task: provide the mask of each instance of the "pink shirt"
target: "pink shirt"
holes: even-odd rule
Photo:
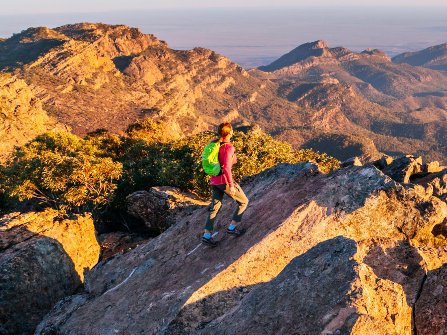
[[[222,170],[222,174],[217,176],[211,176],[210,181],[211,185],[218,185],[227,184],[231,187],[234,186],[232,175],[232,166],[237,160],[235,153],[235,149],[233,145],[229,142],[224,142],[227,144],[222,144],[219,150],[218,159]]]

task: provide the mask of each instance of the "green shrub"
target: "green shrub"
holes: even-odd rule
[[[72,134],[64,132],[52,132],[39,136],[24,146],[16,150],[11,164],[5,169],[6,189],[10,196],[17,197],[20,201],[27,200],[32,200],[44,205],[67,211],[68,210],[78,211],[87,209],[94,210],[108,203],[116,188],[116,182],[122,175],[122,165],[105,156],[92,141],[82,139]]]
[[[149,143],[155,142],[160,143],[167,144],[180,137],[182,132],[181,131],[176,123],[172,123],[168,121],[157,120],[153,120],[150,118],[145,118],[134,123],[128,126],[126,133],[129,138],[137,140],[143,140]]]
[[[209,178],[203,171],[201,164],[201,156],[204,146],[217,137],[211,132],[202,132],[202,133],[165,144],[141,142],[135,142],[130,147],[129,152],[123,162],[126,180],[119,186],[126,187],[128,192],[156,185],[176,186],[185,191],[191,191],[205,197],[210,195],[209,184]],[[319,164],[320,168],[325,172],[338,168],[339,162],[335,159],[327,155],[314,152],[310,150],[294,150],[289,144],[275,140],[269,135],[258,129],[254,129],[246,133],[235,132],[232,142],[235,147],[238,160],[233,169],[233,178],[239,182],[242,178],[260,173],[264,170],[281,163],[294,163],[311,160]]]
[[[217,137],[211,132],[204,132],[185,138],[163,142],[161,125],[145,120],[143,130],[140,125],[128,127],[128,136],[121,136],[110,134],[103,129],[90,133],[83,139],[66,132],[53,132],[39,136],[26,145],[16,150],[12,164],[0,171],[0,197],[3,191],[6,197],[15,197],[21,200],[32,200],[44,205],[68,211],[95,210],[108,205],[111,210],[125,210],[125,199],[130,193],[156,186],[174,186],[186,191],[190,191],[204,197],[210,196],[209,178],[201,168],[201,154],[206,144]],[[330,156],[309,150],[294,150],[289,144],[275,140],[269,135],[256,128],[245,133],[235,132],[232,142],[235,147],[238,160],[233,169],[233,178],[238,182],[245,177],[254,175],[280,163],[294,163],[311,160],[317,162],[323,171],[327,172],[338,167],[339,162]],[[139,136],[144,133],[150,136]]]

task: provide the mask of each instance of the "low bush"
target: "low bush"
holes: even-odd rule
[[[148,121],[129,127],[126,137],[110,134],[104,130],[99,130],[81,138],[67,132],[53,132],[39,136],[24,146],[16,150],[12,162],[0,172],[0,195],[2,188],[7,197],[15,197],[20,200],[31,200],[41,205],[48,206],[67,211],[97,210],[106,206],[114,210],[124,210],[126,196],[135,191],[161,185],[177,187],[185,191],[191,191],[203,197],[210,196],[209,178],[201,168],[201,153],[206,144],[217,137],[211,132],[204,132],[177,140],[166,141],[162,136],[161,124]],[[257,174],[264,170],[281,163],[294,163],[311,160],[317,162],[323,171],[328,172],[338,167],[339,162],[330,156],[309,150],[295,150],[287,143],[277,141],[257,127],[244,133],[236,131],[232,140],[235,147],[238,160],[233,169],[233,177],[238,183],[242,178]]]
[[[110,157],[106,157],[91,141],[82,139],[72,134],[65,132],[53,132],[39,136],[24,146],[16,150],[13,157],[13,161],[4,169],[5,179],[5,189],[9,196],[14,197],[21,201],[26,200],[32,200],[39,205],[50,206],[63,211],[72,211],[95,210],[108,203],[116,188],[116,182],[122,175],[122,164],[115,161]]]

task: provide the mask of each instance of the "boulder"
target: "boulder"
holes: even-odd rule
[[[242,238],[226,236],[224,230],[217,230],[218,248],[209,248],[199,243],[208,211],[207,207],[199,207],[193,212],[176,215],[176,224],[162,234],[130,251],[100,263],[85,278],[86,297],[75,302],[68,299],[52,311],[39,326],[37,334],[95,335],[120,333],[129,334],[353,334],[412,334],[414,330],[415,310],[427,274],[447,264],[446,238],[433,231],[446,224],[447,204],[436,197],[420,194],[412,188],[404,187],[372,166],[352,166],[326,174],[320,173],[312,163],[282,164],[250,178],[241,184],[250,201],[242,223],[248,230]],[[216,220],[228,220],[234,209],[234,204],[226,202]]]
[[[422,178],[415,180],[415,183],[419,184],[427,189],[431,189],[433,195],[438,197],[444,200],[447,194],[447,169],[445,169],[440,172],[428,174],[428,175]]]
[[[346,160],[341,163],[341,167],[356,166],[361,166],[363,165],[359,158],[357,157],[353,157]]]
[[[58,220],[56,211],[48,210],[40,213],[34,212],[25,214],[15,213],[0,218],[0,253],[0,334],[28,334],[32,333],[45,314],[51,309],[56,302],[66,296],[74,293],[80,286],[84,278],[84,270],[92,268],[98,262],[99,252],[99,246],[96,240],[94,226],[90,216],[77,216],[71,219]]]
[[[410,177],[415,174],[422,172],[422,157],[416,157],[409,155],[406,156],[403,156],[395,159],[388,165],[383,168],[383,173],[389,176],[394,180],[401,183],[410,183]]]
[[[372,163],[374,166],[381,170],[383,170],[386,166],[390,165],[393,161],[394,160],[393,157],[387,155],[383,155],[380,159],[373,162]]]
[[[147,191],[140,191],[130,194],[126,199],[128,213],[135,217],[141,219],[148,228],[163,231],[170,227],[175,221],[176,216],[181,213],[191,213],[199,207],[208,205],[208,203],[201,200],[193,194],[182,192],[176,188],[172,187],[153,187]]]
[[[423,164],[422,167],[422,172],[427,173],[437,173],[442,171],[442,170],[446,168],[442,166],[441,167],[438,161],[434,161],[432,162]]]

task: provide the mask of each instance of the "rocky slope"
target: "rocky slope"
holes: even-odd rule
[[[392,58],[392,62],[399,64],[404,63],[409,64],[415,66],[421,66],[437,70],[447,71],[447,43],[439,45],[430,47],[420,51],[414,52],[407,52],[396,56]]]
[[[262,334],[365,334],[374,329],[375,334],[436,334],[447,331],[445,315],[437,309],[445,305],[444,293],[447,286],[443,273],[447,260],[447,204],[428,186],[397,183],[373,166],[347,167],[327,175],[320,173],[312,162],[294,165],[280,165],[248,179],[242,186],[251,200],[243,221],[249,232],[240,239],[225,236],[224,230],[232,209],[229,203],[225,203],[220,215],[218,236],[221,244],[213,250],[198,244],[208,210],[204,205],[194,211],[176,216],[176,224],[161,235],[129,252],[100,263],[85,278],[85,292],[65,299],[56,305],[36,330],[36,334]],[[394,163],[384,158],[382,169]],[[427,321],[427,316],[432,317],[436,322]]]
[[[144,34],[137,29],[121,25],[114,26],[101,24],[82,23],[54,28],[31,28],[15,35],[2,43],[0,47],[0,68],[4,71],[12,71],[28,82],[34,84],[36,94],[43,102],[47,110],[61,122],[71,127],[75,133],[82,134],[102,127],[116,132],[125,130],[128,124],[144,117],[163,118],[166,122],[177,125],[178,132],[188,134],[203,130],[225,118],[237,124],[255,120],[268,128],[270,122],[284,123],[289,121],[296,123],[292,116],[297,114],[300,108],[276,96],[276,85],[253,77],[238,65],[210,50],[198,48],[184,51],[170,49],[166,43],[151,35]]]
[[[99,245],[96,239],[92,218],[88,216],[79,216],[75,218],[62,220],[57,218],[58,212],[51,210],[45,212],[24,214],[14,213],[4,216],[0,220],[0,333],[7,335],[29,334],[33,332],[36,326],[57,301],[66,296],[75,293],[80,286],[84,279],[84,271],[89,270],[97,263],[99,256]]]
[[[63,127],[50,117],[42,107],[41,101],[37,99],[32,90],[26,83],[26,82],[11,75],[0,73],[0,138],[2,139],[0,143],[0,162],[5,161],[12,150],[14,146],[21,146],[36,136],[49,130],[56,129],[62,129]]]
[[[163,121],[167,134],[178,137],[209,129],[223,120],[231,121],[236,127],[257,124],[270,133],[285,139],[297,147],[307,147],[323,138],[334,138],[330,145],[339,148],[335,153],[342,155],[343,151],[338,145],[340,136],[360,139],[352,145],[363,149],[362,156],[375,157],[377,151],[393,154],[402,153],[422,154],[428,158],[444,161],[446,152],[447,95],[445,90],[447,79],[445,72],[403,64],[395,64],[380,50],[367,50],[357,53],[341,47],[331,48],[323,41],[308,43],[295,49],[270,65],[257,70],[247,71],[223,56],[206,49],[174,50],[154,36],[123,25],[81,23],[51,29],[44,27],[27,29],[0,43],[0,71],[12,73],[29,85],[34,95],[51,117],[81,135],[102,127],[114,132],[123,132],[131,123],[146,117]],[[22,130],[16,130],[11,137],[19,137]],[[10,148],[14,140],[7,140],[7,144]],[[7,108],[14,109],[13,102]]]
[[[330,48],[323,40],[302,45],[267,66],[258,68],[269,73],[252,71],[253,75],[273,80],[280,85],[279,94],[304,108],[310,108],[315,111],[308,123],[332,132],[336,135],[348,133],[372,140],[379,151],[391,153],[408,152],[422,154],[430,158],[444,161],[447,150],[445,139],[447,128],[447,95],[445,89],[447,82],[447,75],[443,72],[425,68],[393,63],[384,53],[378,50],[366,50],[358,54],[342,47]],[[304,139],[297,136],[295,140],[298,144]],[[282,130],[290,132],[291,127]]]

